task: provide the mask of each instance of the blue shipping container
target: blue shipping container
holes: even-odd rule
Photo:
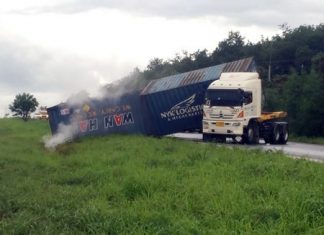
[[[188,86],[171,89],[142,96],[144,107],[150,121],[147,124],[147,128],[148,134],[159,136],[179,132],[190,130],[201,130],[203,111],[203,104],[205,92],[211,81],[201,83],[193,84]]]
[[[61,103],[61,104],[48,108],[47,110],[49,118],[49,123],[52,134],[56,134],[58,132],[59,124],[69,125],[70,123],[70,108],[66,105],[68,104]]]
[[[63,104],[49,108],[48,111],[50,117],[49,120],[51,128],[53,134],[57,132],[60,123],[74,125],[75,136],[95,135],[99,135],[115,133],[139,133],[146,134],[144,123],[145,115],[141,111],[141,102],[139,92],[133,92],[135,93],[128,94],[118,97],[113,97],[102,99],[91,99],[76,105],[71,105]]]

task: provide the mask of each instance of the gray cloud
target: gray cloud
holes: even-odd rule
[[[280,0],[255,0],[245,1],[241,0],[235,1],[205,0],[158,0],[156,1],[142,0],[133,1],[129,0],[71,0],[65,3],[51,7],[29,9],[30,12],[38,13],[47,12],[76,13],[98,9],[115,9],[128,12],[135,14],[147,16],[156,16],[170,18],[184,18],[207,17],[222,17],[229,24],[233,24],[242,26],[251,25],[277,26],[278,24],[287,23],[293,26],[297,26],[303,24],[318,24],[324,21],[324,15],[322,12],[324,8],[324,1],[320,0],[288,0],[284,1]]]
[[[109,82],[120,78],[121,71],[131,71],[132,66],[127,64],[117,65],[112,61],[108,63],[91,58],[82,57],[74,55],[68,55],[57,52],[46,51],[40,47],[21,40],[11,38],[11,41],[0,40],[0,88],[7,93],[28,92],[56,93],[65,94],[74,93],[83,89],[86,90],[97,88],[101,78]]]
[[[9,111],[8,106],[13,100],[15,95],[19,93],[26,92],[33,94],[37,99],[41,105],[51,106],[64,101],[71,95],[79,92],[84,89],[92,94],[90,95],[99,95],[100,77],[106,81],[110,82],[121,78],[122,74],[126,74],[133,69],[133,66],[127,63],[117,64],[110,60],[106,62],[92,58],[82,57],[69,54],[69,55],[58,52],[48,51],[36,45],[31,44],[22,40],[11,37],[10,41],[3,40],[0,34],[0,118]]]
[[[34,67],[38,67],[41,60],[42,55],[38,54],[36,59],[32,48],[27,48],[23,45],[19,45],[14,42],[10,43],[7,41],[2,40],[0,43],[0,79],[2,87],[8,88],[13,86],[14,87],[18,87],[20,86],[27,87],[31,85],[30,82],[33,78],[33,72],[31,69]]]

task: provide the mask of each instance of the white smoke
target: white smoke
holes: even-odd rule
[[[76,125],[72,123],[72,124],[67,125],[61,124],[59,124],[58,128],[58,132],[52,136],[45,136],[43,137],[43,141],[44,143],[46,148],[51,150],[55,150],[58,145],[65,143],[72,140],[77,132],[77,130]]]
[[[75,94],[70,95],[67,100],[66,103],[69,106],[80,106],[85,103],[89,101],[91,98],[88,92],[84,90],[81,91]]]
[[[116,99],[126,94],[132,93],[132,92],[143,89],[146,86],[138,84],[143,80],[140,70],[136,67],[133,71],[126,76],[122,78],[111,83],[105,84],[101,86],[98,93],[96,93],[95,98],[100,99],[98,100],[109,99]]]
[[[68,142],[73,140],[75,136],[79,133],[78,125],[78,121],[75,115],[83,111],[82,110],[83,105],[88,105],[92,106],[92,101],[97,100],[103,102],[107,99],[111,99],[118,100],[122,95],[126,94],[132,90],[126,87],[126,84],[138,77],[139,71],[136,70],[128,76],[120,80],[114,82],[101,87],[97,93],[95,97],[91,97],[87,91],[83,90],[75,94],[70,95],[70,97],[66,100],[65,104],[69,107],[75,107],[74,112],[71,116],[70,121],[71,124],[66,125],[62,123],[58,125],[57,133],[52,136],[44,136],[43,141],[46,148],[51,150],[55,150],[58,145]]]
[[[51,150],[55,150],[58,145],[71,141],[72,141],[78,132],[77,119],[76,121],[75,117],[71,116],[70,120],[70,124],[64,124],[60,123],[58,126],[57,133],[56,133],[51,136],[44,136],[43,139],[44,144],[46,148]],[[67,106],[70,107],[74,106],[75,107],[81,107],[82,104],[89,103],[90,99],[90,97],[87,91],[83,90],[75,94],[70,95],[66,102]]]

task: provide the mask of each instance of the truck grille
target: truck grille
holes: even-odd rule
[[[212,118],[221,119],[233,119],[234,115],[232,114],[221,114],[223,115],[217,114],[210,114],[211,119]]]

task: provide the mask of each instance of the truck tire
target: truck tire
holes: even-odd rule
[[[248,126],[246,130],[245,137],[245,142],[248,144],[258,144],[259,142],[259,127],[257,123],[255,122],[251,122]]]
[[[279,139],[279,143],[282,144],[286,144],[288,140],[289,134],[288,130],[287,125],[282,125],[282,126]]]
[[[278,125],[275,125],[273,129],[272,135],[270,137],[269,143],[272,144],[280,144],[280,129]]]

